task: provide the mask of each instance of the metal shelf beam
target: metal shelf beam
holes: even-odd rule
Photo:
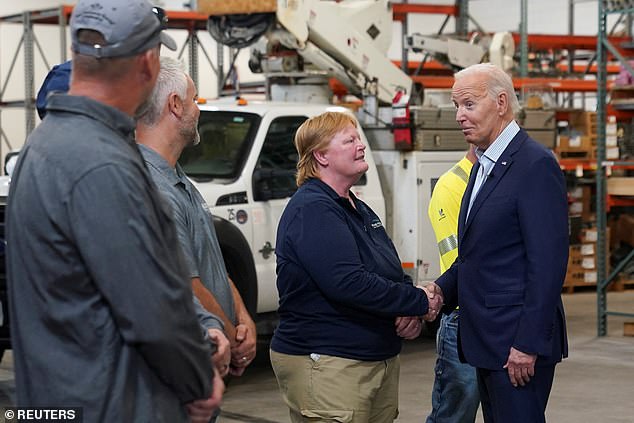
[[[626,9],[620,10],[611,6],[604,0],[598,0],[598,9],[597,62],[598,66],[597,83],[597,171],[595,175],[596,191],[596,209],[598,238],[597,243],[597,330],[598,336],[607,336],[607,315],[615,315],[629,317],[634,317],[634,314],[608,310],[607,301],[607,287],[614,279],[627,262],[634,256],[634,251],[630,253],[626,259],[618,265],[610,275],[607,274],[608,266],[606,260],[607,200],[607,178],[605,166],[606,154],[606,118],[608,90],[607,73],[607,54],[609,50],[620,59],[624,59],[623,55],[616,51],[615,44],[608,38],[607,21],[608,14],[617,13],[633,13],[634,9]],[[632,43],[630,38],[628,44]]]
[[[453,16],[459,16],[460,12],[460,8],[456,5],[443,5],[421,4],[399,3],[392,3],[393,17],[395,21],[402,21],[406,20],[408,14],[439,14]]]
[[[0,16],[0,23],[21,24],[23,28],[22,38],[16,51],[15,58],[21,48],[24,53],[24,80],[25,84],[24,99],[4,100],[3,89],[0,93],[0,109],[6,107],[20,107],[24,108],[26,119],[26,134],[30,133],[35,128],[35,92],[36,88],[34,70],[34,57],[35,47],[37,47],[45,64],[49,67],[49,62],[40,47],[33,31],[33,25],[55,25],[60,27],[60,63],[67,60],[68,51],[66,27],[70,19],[74,6],[68,5],[63,5],[54,8],[26,11],[22,13],[4,16]],[[208,17],[199,13],[188,11],[166,11],[168,19],[168,29],[188,30],[188,37],[180,51],[179,58],[183,55],[185,47],[188,47],[188,60],[190,75],[198,87],[198,77],[199,51],[200,49],[209,62],[213,71],[216,72],[219,81],[225,80],[225,76],[218,73],[197,36],[197,31],[206,31]],[[10,149],[13,147],[0,127],[0,137]],[[6,86],[12,76],[10,71],[1,87]],[[218,52],[223,52],[224,46],[217,44]],[[57,63],[57,58],[51,63]]]
[[[513,82],[516,90],[520,90],[525,86],[529,86],[542,85],[552,87],[554,92],[596,92],[597,84],[596,80],[587,80],[568,78],[569,79],[553,78],[535,78],[530,77],[526,78],[514,78]],[[425,88],[451,88],[454,81],[453,76],[410,76],[414,81],[422,83]]]
[[[547,34],[527,34],[527,39],[529,50],[547,50],[551,49],[562,50],[568,49],[583,50],[596,50],[598,46],[598,40],[596,36],[556,34],[557,35]],[[605,39],[609,40],[617,49],[620,52],[624,53],[628,51],[627,44],[633,42],[631,38],[623,36],[606,36]],[[516,45],[519,45],[521,36],[519,33],[513,31],[512,36]]]

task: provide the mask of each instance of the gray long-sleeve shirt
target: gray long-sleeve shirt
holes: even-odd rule
[[[134,121],[119,111],[84,97],[56,95],[49,99],[47,117],[31,135],[21,155],[11,186],[7,211],[7,257],[11,322],[15,364],[17,406],[83,406],[84,421],[178,422],[187,420],[182,404],[192,400],[209,397],[212,371],[209,346],[204,342],[194,308],[189,280],[170,213],[161,200],[149,176],[133,139]]]

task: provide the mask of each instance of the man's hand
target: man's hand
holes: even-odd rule
[[[243,323],[239,323],[236,327],[236,335],[235,342],[231,349],[231,366],[230,370],[232,375],[239,376],[243,374],[245,369],[253,360],[256,354],[256,330],[255,325],[251,319]]]
[[[396,317],[395,323],[397,335],[405,339],[410,340],[417,338],[420,334],[422,329],[422,324],[419,318],[414,316],[409,316],[405,317]]]
[[[212,392],[210,398],[204,399],[196,400],[186,404],[186,410],[192,423],[208,423],[213,415],[215,410],[220,406],[225,387],[224,383],[218,371],[214,367],[214,372],[212,382]]]
[[[523,386],[529,382],[531,377],[534,376],[534,368],[537,357],[537,355],[529,354],[524,353],[512,347],[511,347],[508,359],[503,368],[507,369],[511,383],[516,388],[518,385]]]
[[[429,307],[428,308],[428,313],[422,318],[427,321],[432,321],[436,319],[444,303],[444,299],[442,291],[440,287],[433,282],[421,288],[427,293]]]
[[[229,371],[229,367],[231,360],[231,350],[229,341],[222,331],[218,329],[208,329],[208,334],[210,338],[217,346],[216,352],[212,356],[212,361],[214,365],[218,370],[221,376],[223,377],[227,375]]]

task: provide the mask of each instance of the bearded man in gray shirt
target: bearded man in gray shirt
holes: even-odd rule
[[[185,71],[182,63],[167,57],[161,57],[161,70],[144,114],[140,116],[137,125],[137,141],[151,175],[172,210],[180,244],[186,259],[193,289],[205,308],[223,320],[225,332],[231,344],[231,374],[240,375],[256,355],[256,328],[234,284],[228,277],[214,228],[212,216],[207,205],[199,192],[187,178],[177,161],[185,147],[198,143],[199,137],[197,125],[200,112],[196,103],[197,95],[193,82]]]

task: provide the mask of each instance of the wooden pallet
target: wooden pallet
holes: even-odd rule
[[[570,116],[569,125],[576,130],[583,133],[588,135],[597,133],[597,116],[596,112],[591,112],[585,111],[583,112],[571,113]]]
[[[563,288],[562,289],[562,293],[568,294],[572,294],[576,292],[596,292],[596,284],[593,284],[588,283],[584,284],[580,284],[576,285],[570,284],[564,284]]]
[[[563,293],[571,294],[575,292],[589,292],[596,291],[596,284],[592,283],[588,283],[566,280],[562,289]],[[614,282],[609,285],[607,290],[610,292],[622,292],[627,290],[634,289],[634,279],[627,279],[619,278]]]
[[[564,150],[557,148],[556,153],[560,158],[565,159],[591,159],[593,152],[588,150]]]

